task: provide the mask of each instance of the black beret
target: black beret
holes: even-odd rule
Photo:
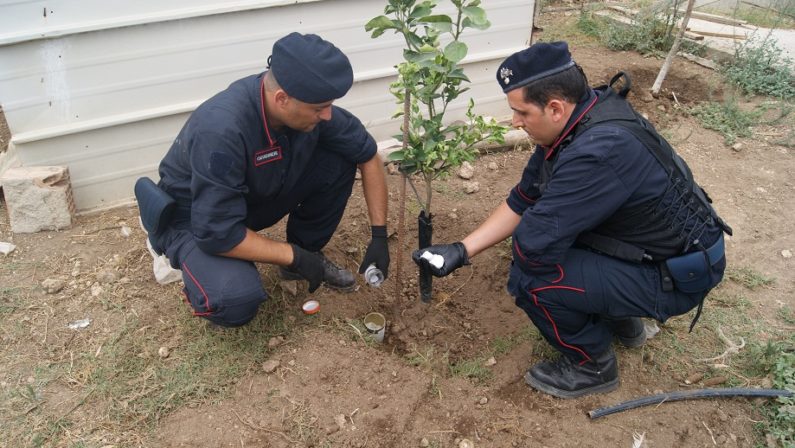
[[[290,96],[307,103],[316,104],[338,99],[346,94],[352,85],[353,81],[353,71],[349,59],[334,45],[313,34],[302,34],[294,32],[275,42],[270,59],[270,70],[283,90]]]
[[[532,82],[563,71],[575,65],[570,55],[567,43],[561,41],[548,43],[543,42],[537,43],[506,58],[497,71],[496,77],[504,93],[526,85]]]

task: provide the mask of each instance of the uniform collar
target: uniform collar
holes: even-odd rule
[[[586,94],[580,100],[575,107],[569,119],[564,127],[562,132],[551,146],[545,148],[545,160],[550,159],[563,142],[571,133],[576,126],[585,116],[597,102],[598,97],[594,91],[589,88]]]
[[[267,117],[265,109],[265,91],[264,84],[265,72],[260,76],[259,89],[259,102],[261,118],[264,133],[268,141],[270,147],[274,146],[276,142],[276,135],[270,128],[267,121]]]

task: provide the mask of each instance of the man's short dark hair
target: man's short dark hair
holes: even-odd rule
[[[537,80],[523,87],[523,98],[525,102],[532,103],[542,108],[552,99],[560,99],[575,104],[579,102],[585,95],[589,89],[587,78],[582,69],[578,64],[553,75]]]

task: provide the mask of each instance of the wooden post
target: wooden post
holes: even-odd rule
[[[692,12],[695,0],[688,0],[686,11],[674,42],[651,89],[653,97],[657,97],[661,88],[662,83],[664,80],[676,54],[678,51],[690,17]]]

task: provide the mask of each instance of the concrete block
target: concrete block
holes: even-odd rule
[[[63,166],[33,166],[29,167],[9,168],[2,176],[2,185],[12,231],[16,233],[32,233],[44,230],[53,230],[66,228],[70,226],[75,213],[75,208],[69,176],[68,168]]]

